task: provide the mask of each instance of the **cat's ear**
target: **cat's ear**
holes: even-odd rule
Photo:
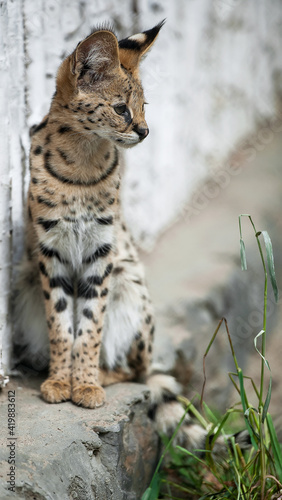
[[[151,47],[155,41],[161,28],[165,24],[165,19],[157,25],[151,29],[137,34],[124,39],[119,42],[119,57],[121,65],[123,66],[132,73],[138,73],[138,67],[140,62],[142,58],[147,52]]]
[[[89,81],[99,80],[107,74],[120,67],[118,42],[116,36],[109,30],[104,29],[96,31],[79,43],[71,58],[71,70],[72,74]]]

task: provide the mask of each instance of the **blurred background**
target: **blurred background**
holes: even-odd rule
[[[243,274],[240,268],[238,214],[251,213],[258,230],[267,229],[273,242],[278,284],[281,273],[281,194],[282,112],[281,105],[282,83],[282,4],[280,0],[142,0],[18,0],[1,2],[0,31],[1,91],[0,106],[1,133],[0,223],[1,227],[0,268],[1,295],[0,300],[0,332],[3,339],[2,371],[9,367],[10,337],[13,322],[9,314],[9,300],[15,265],[19,261],[23,246],[23,219],[25,198],[28,182],[29,128],[40,121],[47,112],[55,86],[56,71],[60,63],[90,31],[91,27],[108,21],[120,39],[150,28],[166,17],[166,22],[155,45],[142,64],[142,80],[148,105],[146,109],[150,134],[143,144],[127,152],[122,196],[126,220],[140,249],[157,315],[157,329],[155,361],[160,368],[181,378],[189,394],[200,391],[202,380],[201,366],[204,352],[219,320],[226,315],[240,363],[253,375],[259,365],[258,355],[254,354],[253,339],[262,327],[263,275],[253,232],[246,220],[243,225],[249,269]],[[209,380],[207,390],[209,399],[223,408],[232,397],[227,372],[233,368],[225,335],[222,331],[209,356],[207,367]],[[269,360],[275,377],[273,403],[279,409],[279,366],[282,353],[279,322],[280,309],[269,296]]]

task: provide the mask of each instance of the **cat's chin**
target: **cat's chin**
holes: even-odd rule
[[[118,142],[118,146],[122,147],[124,149],[129,149],[134,147],[138,145],[142,141],[137,141],[133,143],[126,143],[128,144],[124,143]]]
[[[144,141],[138,139],[134,141],[129,141],[118,139],[114,139],[115,142],[117,146],[122,147],[120,148],[127,149],[132,148],[136,146],[142,142]]]

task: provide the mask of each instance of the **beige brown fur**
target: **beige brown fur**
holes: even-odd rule
[[[122,219],[120,208],[120,147],[131,147],[142,141],[149,134],[144,114],[144,96],[138,73],[139,62],[155,40],[162,24],[144,33],[118,42],[113,32],[107,29],[98,29],[79,44],[76,49],[60,66],[57,77],[56,91],[48,114],[33,132],[30,159],[31,182],[28,195],[27,252],[21,268],[20,282],[22,290],[18,297],[29,294],[28,286],[32,280],[33,296],[44,297],[46,320],[42,317],[42,332],[35,332],[44,339],[45,320],[48,326],[50,347],[49,378],[41,385],[42,396],[47,402],[54,403],[70,399],[75,403],[91,408],[102,405],[105,399],[103,386],[122,380],[145,380],[148,374],[152,353],[152,342],[154,329],[152,307],[135,247]],[[19,326],[24,329],[20,313],[23,308],[21,303],[17,306]],[[24,331],[24,337],[28,343],[33,342]],[[36,276],[39,269],[40,283]]]

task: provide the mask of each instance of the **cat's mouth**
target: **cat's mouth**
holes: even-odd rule
[[[144,140],[145,137],[140,137],[135,131],[131,134],[115,136],[111,137],[112,140],[116,142],[119,146],[126,148],[134,147],[136,145],[140,143]]]

